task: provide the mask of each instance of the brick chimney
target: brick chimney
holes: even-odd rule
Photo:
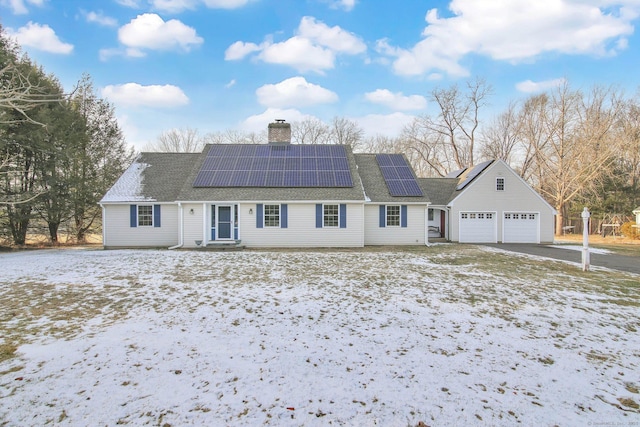
[[[284,119],[276,119],[274,123],[270,123],[268,126],[268,144],[282,144],[286,145],[291,143],[291,127],[289,123],[286,123]]]

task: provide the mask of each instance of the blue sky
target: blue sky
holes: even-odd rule
[[[640,41],[635,28],[640,22],[640,0],[455,0],[451,1],[319,0],[0,0],[0,18],[5,31],[17,40],[27,54],[70,90],[85,71],[91,75],[99,93],[113,104],[128,142],[139,149],[168,129],[193,127],[203,133],[233,129],[260,132],[275,118],[294,122],[311,116],[327,122],[336,115],[357,121],[367,134],[394,136],[417,115],[437,113],[429,101],[430,90],[481,77],[495,88],[487,114],[501,111],[507,103],[552,87],[567,79],[574,88],[587,88],[595,84],[614,85],[630,95],[637,94],[640,72]]]

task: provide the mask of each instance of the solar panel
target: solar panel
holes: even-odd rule
[[[344,146],[300,145],[244,145],[240,144],[230,145],[219,144],[210,146],[205,159],[193,184],[194,187],[353,187],[347,152]]]
[[[467,186],[470,182],[487,168],[493,161],[491,159],[490,161],[486,161],[475,166],[464,175],[460,176],[461,181],[456,188],[457,191],[461,190]]]
[[[377,154],[376,157],[377,162],[390,193],[393,196],[423,196],[422,190],[416,180],[412,170],[406,161],[403,155],[399,154]]]

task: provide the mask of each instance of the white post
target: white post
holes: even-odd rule
[[[589,222],[590,214],[586,206],[581,214],[583,221],[583,238],[582,261],[582,265],[583,271],[589,271],[590,262],[590,258],[588,242],[589,236]]]

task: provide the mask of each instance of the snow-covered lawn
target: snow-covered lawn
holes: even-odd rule
[[[577,265],[535,258],[476,246],[440,245],[428,248],[384,248],[355,250],[215,252],[136,250],[51,250],[0,254],[0,420],[0,425],[152,425],[167,426],[300,425],[415,426],[421,421],[430,426],[505,425],[637,425],[640,420],[640,276],[600,269],[584,274]]]

